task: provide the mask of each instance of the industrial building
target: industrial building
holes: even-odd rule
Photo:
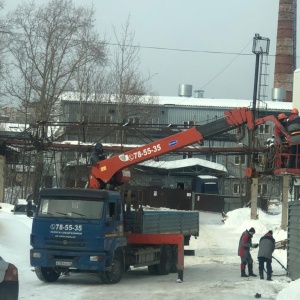
[[[178,94],[187,92],[177,97],[156,97],[155,104],[139,104],[139,110],[128,105],[132,111],[137,111],[132,117],[127,119],[119,126],[124,132],[119,136],[123,138],[118,141],[114,140],[116,134],[107,134],[111,130],[111,125],[116,122],[115,118],[118,107],[110,95],[109,101],[87,101],[83,103],[68,93],[62,100],[62,109],[65,120],[75,121],[80,108],[87,117],[91,116],[90,112],[97,112],[98,122],[102,120],[98,133],[94,132],[85,136],[86,141],[93,143],[100,141],[109,153],[110,146],[120,144],[120,149],[128,145],[142,145],[192,126],[199,126],[201,133],[201,126],[224,117],[224,111],[240,107],[252,108],[252,100],[220,99],[194,98],[190,95],[191,85],[180,85]],[[159,161],[149,161],[132,167],[138,175],[132,178],[132,184],[140,186],[156,185],[171,188],[176,188],[180,186],[191,189],[193,176],[206,175],[216,176],[219,180],[219,193],[225,195],[243,196],[246,194],[247,182],[245,171],[247,163],[248,134],[246,128],[242,127],[220,135],[204,140],[204,144],[190,146],[188,152],[173,153],[159,157]],[[275,177],[269,174],[264,174],[260,177],[259,188],[259,196],[265,197],[269,199],[280,198],[281,194],[280,187],[280,177]],[[258,101],[257,108],[258,116],[277,115],[282,112],[289,114],[293,104],[276,101]],[[273,134],[274,126],[271,122],[259,126],[255,132],[256,138],[256,147],[260,149],[266,148]],[[75,131],[67,130],[65,140],[82,140],[81,130],[78,136]],[[261,150],[257,155],[257,163],[263,173],[266,158]],[[184,161],[179,168],[171,168],[169,163],[180,160]],[[148,111],[153,111],[147,117],[139,115],[139,111]],[[141,102],[148,103],[147,96],[144,96]],[[169,167],[165,167],[168,162]]]

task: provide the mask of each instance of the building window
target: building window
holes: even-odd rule
[[[258,154],[258,163],[260,166],[264,166],[265,162],[265,158],[264,154]]]
[[[258,130],[259,134],[269,134],[270,132],[270,125],[264,124],[260,125],[259,124]]]
[[[258,194],[261,195],[267,195],[268,189],[268,185],[266,184],[259,184],[258,187]]]
[[[234,183],[233,184],[233,194],[237,195],[244,194],[245,192],[245,188],[244,184]]]
[[[184,121],[184,128],[189,128],[194,126],[195,124],[195,122],[193,121]]]
[[[154,125],[159,125],[160,123],[160,119],[158,118],[152,118],[151,120],[151,124]]]
[[[206,160],[209,161],[217,163],[217,158],[216,154],[211,154],[213,155],[206,155]]]
[[[234,183],[233,186],[233,194],[240,194],[240,185],[236,183]]]
[[[112,116],[108,115],[104,115],[106,116],[100,116],[100,118],[99,118],[101,123],[110,123],[112,119]]]
[[[237,165],[245,165],[246,160],[245,155],[238,155],[240,156],[235,156],[234,159],[234,164]]]

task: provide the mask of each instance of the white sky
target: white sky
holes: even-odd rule
[[[101,283],[97,276],[82,274],[72,274],[68,277],[62,277],[56,282],[52,284],[45,284],[38,280],[30,265],[29,258],[29,238],[32,220],[23,215],[13,215],[10,211],[13,206],[1,203],[0,218],[0,254],[5,260],[15,264],[18,268],[19,272],[20,292],[19,299],[46,300],[97,300],[101,299],[120,300],[130,300],[134,299],[151,300],[240,300],[254,299],[254,295],[258,293],[262,295],[262,299],[295,300],[300,299],[300,279],[293,282],[286,276],[286,271],[273,259],[273,281],[270,282],[256,278],[240,278],[240,259],[237,255],[238,244],[241,233],[246,229],[253,227],[257,230],[252,242],[257,242],[268,230],[272,229],[274,233],[274,238],[278,241],[286,239],[287,233],[280,229],[281,214],[268,215],[259,210],[259,220],[250,220],[250,208],[238,209],[228,213],[228,218],[225,224],[221,223],[221,214],[200,212],[200,235],[198,239],[192,238],[189,249],[195,249],[195,256],[185,256],[184,282],[177,284],[177,274],[170,274],[166,276],[150,276],[146,268],[138,268],[126,272],[120,283],[113,285],[106,285]],[[285,250],[276,250],[272,255],[286,267],[287,254]],[[254,271],[258,274],[257,249],[251,251],[254,262]],[[272,206],[272,212],[281,212],[281,207]]]
[[[94,3],[97,28],[99,32],[105,34],[111,43],[115,42],[112,33],[112,25],[120,28],[130,15],[131,28],[135,33],[135,41],[138,46],[199,51],[251,54],[247,56],[238,56],[234,54],[211,53],[147,49],[141,48],[141,71],[145,74],[149,73],[153,75],[152,89],[162,96],[177,96],[179,84],[193,84],[193,90],[205,89],[204,96],[208,98],[219,98],[252,99],[253,95],[255,56],[252,52],[252,43],[255,32],[270,39],[270,55],[269,59],[270,67],[269,89],[268,94],[270,98],[273,81],[279,0],[208,0],[191,0],[187,1],[179,0],[153,0],[149,1],[131,0],[73,0],[74,4],[87,5]],[[19,3],[26,0],[6,0],[6,9],[12,9]],[[39,0],[38,4],[47,0]]]

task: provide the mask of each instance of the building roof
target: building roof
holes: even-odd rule
[[[253,100],[241,99],[223,99],[205,98],[183,97],[175,96],[177,97],[169,96],[153,96],[147,95],[139,97],[141,101],[145,103],[173,106],[186,106],[220,108],[231,108],[246,107],[253,108]],[[280,110],[292,110],[293,102],[266,101],[261,101],[257,100],[256,107],[260,109],[273,110],[277,111]],[[62,95],[61,100],[68,101],[80,101],[80,93],[67,92]],[[103,95],[99,95],[99,100],[103,103],[116,103],[116,98],[112,95],[105,95],[101,94]],[[83,99],[89,101],[97,101],[98,96],[94,94]],[[155,97],[155,102],[152,101]]]
[[[227,174],[227,170],[226,167],[220,164],[197,158],[188,158],[186,159],[177,160],[171,161],[160,161],[156,162],[151,160],[143,162],[137,165],[142,166],[144,166],[143,167],[156,169],[165,170],[170,171],[168,170],[173,170],[187,168],[193,168],[194,166],[194,171],[195,173],[197,167],[208,169],[215,171],[220,174]]]
[[[0,122],[0,131],[3,132],[19,132],[19,133],[24,131],[24,130],[29,127],[28,123],[26,127],[26,128],[24,123],[18,123],[4,122]]]
[[[158,101],[159,105],[163,105],[186,106],[196,106],[212,108],[234,108],[245,107],[252,108],[253,104],[253,100],[229,99],[200,98],[174,97],[158,97]],[[265,101],[257,101],[256,107],[260,109],[275,110],[292,110],[292,102]]]

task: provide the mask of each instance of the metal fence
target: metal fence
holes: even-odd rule
[[[293,281],[300,278],[300,201],[290,201],[288,207],[288,238],[287,267],[289,275]]]

